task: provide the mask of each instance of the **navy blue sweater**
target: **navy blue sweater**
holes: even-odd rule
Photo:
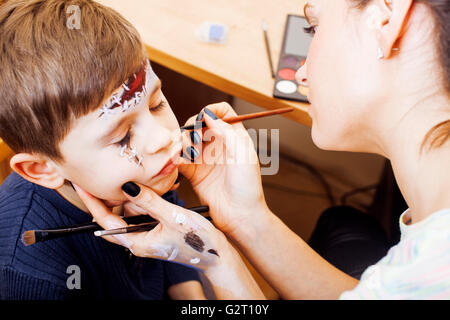
[[[70,203],[55,191],[30,183],[13,172],[0,187],[0,299],[43,299],[47,300],[62,299],[167,299],[166,291],[168,287],[174,284],[191,280],[200,280],[197,270],[175,263],[154,259],[133,257],[125,248],[111,243],[90,233],[78,234],[25,246],[21,241],[21,236],[24,231],[34,229],[46,229],[91,222],[91,217]],[[183,201],[179,200],[175,191],[171,191],[163,196],[166,200],[185,206]],[[77,268],[81,277],[81,289],[73,288],[75,272]],[[67,280],[72,284],[72,289],[68,289]]]

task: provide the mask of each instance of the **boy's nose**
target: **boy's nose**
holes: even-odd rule
[[[307,60],[305,60],[304,64],[297,70],[295,78],[299,85],[306,87],[308,87],[307,74]]]
[[[173,137],[173,133],[168,129],[164,126],[160,124],[156,121],[153,121],[152,125],[147,128],[147,134],[143,135],[147,138],[142,143],[144,147],[144,154],[150,155],[155,154],[165,149],[170,147],[172,145]]]

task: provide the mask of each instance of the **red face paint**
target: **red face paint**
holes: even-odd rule
[[[128,79],[122,86],[123,90],[119,97],[117,93],[116,93],[105,103],[99,116],[99,118],[105,114],[114,113],[110,111],[120,107],[124,110],[121,111],[126,111],[129,107],[133,106],[138,103],[144,96],[146,92],[147,77],[150,76],[147,71],[151,70],[150,65],[147,58],[137,73],[131,75]]]

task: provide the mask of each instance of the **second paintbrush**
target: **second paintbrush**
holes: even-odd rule
[[[151,230],[156,227],[156,226],[159,222],[157,221],[153,221],[155,222],[146,223],[138,225],[124,227],[120,228],[105,230],[99,230],[94,232],[95,237],[96,236],[101,236],[114,235],[127,233],[142,232]],[[211,220],[211,218],[209,217],[204,216],[205,219]]]
[[[283,108],[267,111],[243,115],[231,117],[222,119],[224,122],[231,124],[242,121],[247,120],[270,116],[294,111],[294,107],[285,107],[287,108]],[[203,120],[203,122],[199,122],[195,124],[191,125],[184,126],[179,129],[184,130],[194,130],[207,127],[206,126],[206,124]]]

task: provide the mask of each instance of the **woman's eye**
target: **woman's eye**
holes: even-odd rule
[[[130,130],[128,130],[125,136],[119,141],[114,144],[121,146],[119,147],[121,147],[129,145],[131,139],[131,135]]]
[[[316,26],[310,25],[312,26],[306,27],[303,28],[304,32],[308,34],[313,35],[316,33],[317,26]]]
[[[166,107],[167,103],[165,100],[162,100],[158,105],[152,108],[150,108],[150,111],[155,112],[159,111],[165,107]]]

